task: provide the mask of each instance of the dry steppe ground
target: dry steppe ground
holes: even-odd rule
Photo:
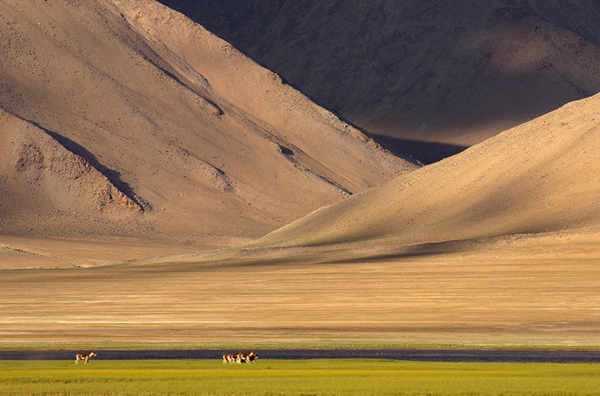
[[[240,244],[249,240],[241,238],[229,238],[225,239],[213,238],[186,243],[116,238],[112,239],[75,239],[32,237],[1,235],[0,240],[0,270],[11,269],[57,269],[87,267],[133,261],[155,257],[197,253],[208,250],[213,250]]]
[[[2,348],[27,347],[65,348],[140,347],[278,347],[325,346],[533,348],[596,348],[600,340],[599,324],[600,234],[553,233],[535,237],[526,235],[453,244],[423,251],[393,246],[374,248],[370,246],[273,249],[227,249],[192,255],[76,269],[4,270],[0,279],[0,317]],[[115,254],[125,254],[126,245],[108,242],[96,248],[112,249]]]

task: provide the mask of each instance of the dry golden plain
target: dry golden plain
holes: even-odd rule
[[[413,248],[381,247],[368,254],[369,246],[274,249],[226,249],[207,253],[72,269],[22,269],[2,270],[0,278],[0,348],[205,347],[231,348],[256,347],[457,347],[482,348],[597,348],[600,343],[600,251],[597,234],[587,232],[513,237],[428,248],[426,254]],[[114,244],[112,254],[125,253],[127,246]],[[158,247],[147,247],[153,255]]]

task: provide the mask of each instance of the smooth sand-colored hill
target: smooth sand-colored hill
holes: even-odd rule
[[[553,112],[500,134],[455,156],[396,179],[382,186],[354,196],[342,203],[321,209],[260,239],[257,244],[275,246],[299,246],[369,241],[369,246],[386,245],[406,246],[439,243],[525,233],[532,233],[600,226],[599,186],[600,170],[600,94],[591,98],[571,103]]]
[[[160,0],[190,16],[300,89],[324,107],[334,109],[351,122],[397,151],[411,154],[427,163],[446,157],[507,129],[551,111],[568,102],[587,97],[600,91],[600,24],[600,6],[597,1],[503,0],[458,1],[336,0],[329,1],[311,0],[232,0],[228,1]]]
[[[36,1],[3,3],[0,7],[0,73],[0,234],[76,237],[108,237],[159,238],[184,241],[215,237],[251,238],[261,236],[312,211],[417,168],[414,164],[393,156],[357,130],[344,123],[283,82],[278,75],[256,64],[231,46],[182,15],[151,0],[74,0],[56,2]]]

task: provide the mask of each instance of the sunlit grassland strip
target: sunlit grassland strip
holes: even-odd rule
[[[443,363],[376,360],[263,360],[256,364],[238,365],[223,365],[219,361],[192,360],[108,361],[96,360],[87,365],[75,365],[70,361],[0,361],[0,395],[22,394],[41,395],[67,394],[72,395],[325,395],[600,395],[600,365],[590,364],[475,363]]]

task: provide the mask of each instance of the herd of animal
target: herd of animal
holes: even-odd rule
[[[245,363],[255,363],[259,356],[253,351],[251,351],[247,354],[241,353],[241,351],[235,354],[224,354],[222,357],[222,363],[236,363],[240,364]],[[97,356],[96,352],[92,351],[86,354],[79,353],[75,355],[75,364],[78,364],[80,360],[84,361],[84,364],[87,364],[90,358],[94,356]]]
[[[250,351],[250,353],[246,354],[239,352],[235,354],[224,354],[222,357],[222,364],[229,363],[236,363],[240,364],[245,363],[255,363],[258,358],[254,351]]]

